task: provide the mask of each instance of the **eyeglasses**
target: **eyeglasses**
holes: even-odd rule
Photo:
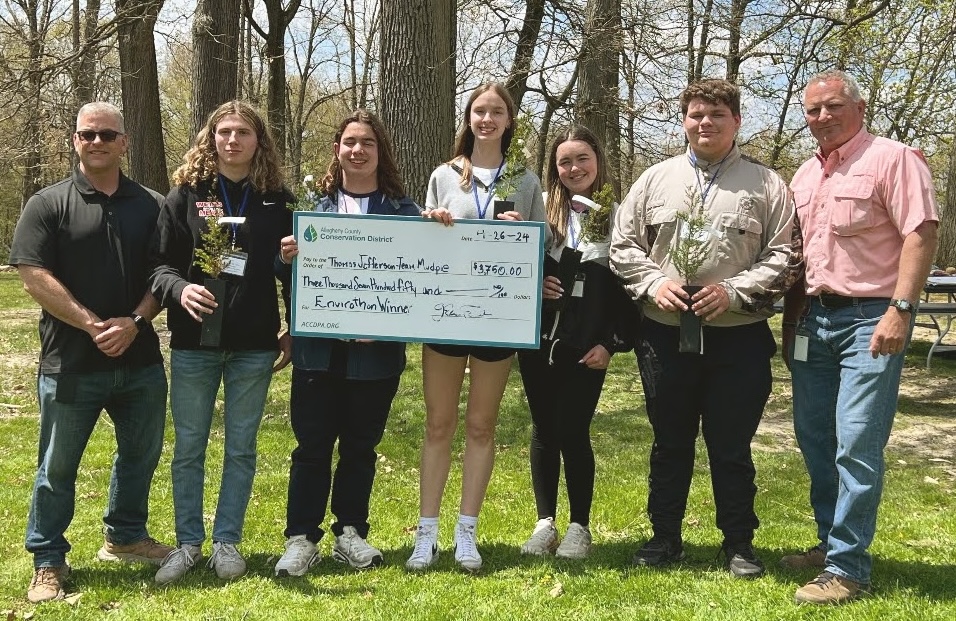
[[[124,135],[123,133],[114,130],[108,129],[99,131],[87,130],[76,131],[76,135],[84,142],[93,142],[96,138],[98,136],[102,142],[112,142],[116,140],[118,136]]]

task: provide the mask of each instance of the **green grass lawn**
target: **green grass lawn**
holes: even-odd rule
[[[404,570],[417,520],[418,460],[423,424],[419,346],[409,347],[409,360],[382,444],[373,499],[370,541],[384,550],[386,566],[359,574],[332,561],[330,536],[322,542],[323,559],[306,577],[276,580],[271,571],[282,550],[289,454],[294,444],[288,417],[289,371],[275,377],[260,435],[258,471],[241,549],[249,563],[248,575],[227,584],[202,565],[171,587],[155,588],[151,579],[156,568],[96,562],[95,554],[102,542],[101,528],[113,442],[109,419],[102,418],[84,458],[78,482],[76,515],[67,535],[73,545],[69,601],[33,606],[25,598],[33,561],[23,548],[23,536],[36,459],[37,409],[35,395],[36,307],[23,293],[16,274],[0,274],[0,346],[3,352],[0,403],[0,608],[8,619],[383,619],[830,619],[875,620],[956,618],[956,514],[953,493],[956,472],[952,452],[955,362],[939,359],[929,374],[923,368],[928,343],[915,341],[907,360],[906,386],[888,458],[889,467],[874,552],[874,596],[837,609],[794,606],[793,592],[814,574],[784,571],[777,566],[781,555],[814,544],[815,529],[808,502],[808,479],[790,429],[789,375],[778,358],[774,363],[775,390],[755,446],[761,524],[754,544],[769,568],[766,577],[753,581],[734,580],[715,560],[719,544],[705,453],[700,451],[684,528],[688,559],[683,565],[664,571],[631,568],[630,555],[651,530],[646,516],[647,460],[651,436],[632,354],[615,356],[592,432],[598,465],[592,522],[594,546],[591,558],[578,562],[525,558],[517,552],[536,521],[528,464],[529,418],[516,365],[505,396],[497,435],[497,462],[479,525],[479,545],[486,564],[476,577],[457,570],[449,550],[460,488],[460,460],[455,460],[442,511],[441,556],[434,570],[412,575]],[[154,481],[149,531],[160,540],[174,541],[169,467],[174,437],[168,424],[165,451]],[[207,458],[207,519],[211,520],[222,457],[221,420],[215,423]],[[568,525],[566,512],[557,518],[562,531]]]

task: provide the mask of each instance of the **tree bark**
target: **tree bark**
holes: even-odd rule
[[[956,140],[954,140],[950,148],[946,188],[944,202],[940,209],[940,223],[939,245],[937,255],[937,265],[944,268],[956,265]]]
[[[300,6],[301,0],[289,0],[288,6],[283,10],[282,0],[264,0],[268,22],[268,31],[263,31],[253,19],[251,3],[247,0],[244,5],[245,16],[251,25],[262,37],[265,43],[265,53],[268,65],[267,110],[267,118],[280,158],[284,160],[286,151],[286,100],[285,37],[288,26]]]
[[[603,143],[608,160],[608,171],[617,194],[620,194],[620,152],[619,85],[621,42],[621,0],[587,0],[584,42],[579,62],[578,97],[575,108],[575,114],[578,121],[590,129]]]
[[[382,120],[391,133],[408,194],[422,205],[428,180],[434,167],[449,157],[454,134],[456,21],[455,4],[444,0],[424,0],[417,2],[396,2],[392,0],[381,0],[380,89],[380,109]]]
[[[153,32],[158,14],[165,0],[117,0],[117,12],[122,15],[118,28],[123,108],[130,148],[128,153],[130,178],[163,194],[168,192],[169,184],[165,158],[157,155],[165,153],[164,140],[162,129],[156,57]]]
[[[506,86],[516,106],[520,108],[520,104],[527,89],[527,81],[544,15],[545,5],[544,0],[528,0],[524,20],[519,36],[512,67],[506,82]]]
[[[192,26],[193,46],[192,74],[193,86],[191,101],[192,130],[194,135],[202,129],[210,113],[221,104],[236,98],[238,74],[238,42],[240,6],[238,0],[198,0]]]

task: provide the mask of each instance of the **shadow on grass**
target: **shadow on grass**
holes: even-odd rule
[[[679,563],[661,567],[634,567],[630,559],[644,540],[622,541],[595,543],[588,558],[581,560],[558,559],[553,556],[542,557],[522,555],[519,546],[497,543],[483,544],[478,547],[484,560],[481,570],[473,574],[477,578],[494,576],[499,573],[540,568],[572,576],[583,576],[596,570],[615,571],[626,577],[639,572],[658,573],[678,577],[683,573],[689,577],[708,572],[721,573],[726,571],[718,545],[702,545],[684,544],[686,558]],[[956,569],[956,564],[937,565],[917,562],[899,561],[878,557],[874,561],[874,594],[880,597],[906,597],[914,595],[936,601],[956,601],[956,593],[948,588]],[[767,568],[766,578],[785,585],[789,583],[795,590],[813,579],[819,572],[815,570],[789,570],[780,566],[780,558],[795,551],[757,547],[755,551]],[[466,573],[455,564],[453,550],[443,548],[435,565],[424,573]],[[387,564],[401,566],[411,553],[411,545],[384,551]]]

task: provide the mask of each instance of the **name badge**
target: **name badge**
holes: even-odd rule
[[[796,335],[795,339],[794,348],[793,359],[797,361],[806,362],[808,358],[809,337],[805,335]]]
[[[584,288],[586,275],[582,272],[578,272],[575,277],[575,280],[572,292],[572,297],[581,298],[584,294]]]
[[[247,253],[239,251],[232,251],[225,254],[224,259],[224,266],[223,273],[235,276],[242,277],[246,268],[248,257]]]

